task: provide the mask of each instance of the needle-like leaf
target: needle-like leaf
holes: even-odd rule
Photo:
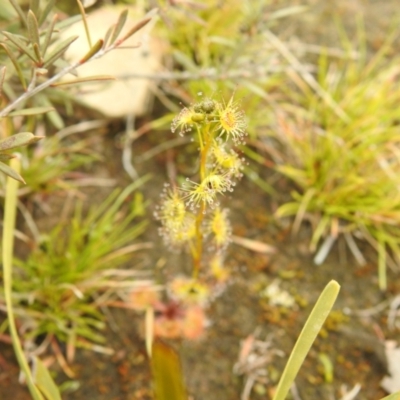
[[[53,34],[55,25],[58,19],[58,14],[54,15],[50,24],[46,31],[46,33],[42,46],[41,51],[44,58],[51,40],[52,34]]]
[[[80,61],[79,61],[81,65],[90,59],[97,53],[102,49],[103,45],[103,40],[101,39],[99,39],[89,51]]]
[[[75,36],[67,39],[63,41],[57,46],[56,47],[45,60],[43,67],[46,68],[50,66],[56,60],[61,57],[71,44],[71,43],[75,41],[79,36]]]
[[[11,42],[25,54],[35,62],[37,61],[35,55],[27,49],[27,45],[17,36],[9,32],[3,31],[1,33]]]
[[[55,0],[49,0],[46,6],[42,12],[39,18],[38,24],[41,26],[47,18],[47,17],[49,14],[54,8],[54,6]]]
[[[14,8],[19,16],[26,27],[28,26],[27,21],[27,19],[23,11],[20,6],[16,0],[9,0],[11,4]]]
[[[38,23],[35,14],[31,11],[33,10],[29,10],[27,15],[28,33],[29,38],[34,48],[36,44],[37,48],[39,48],[40,41],[39,37],[40,35],[38,27]],[[39,56],[38,60],[40,60],[41,56]],[[36,54],[36,49],[35,52]]]
[[[124,26],[126,22],[128,13],[128,10],[123,10],[125,11],[122,11],[116,24],[114,29],[110,40],[110,44],[112,44],[116,41]]]

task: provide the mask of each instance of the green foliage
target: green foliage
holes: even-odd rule
[[[101,160],[101,156],[95,153],[91,148],[91,138],[76,140],[70,137],[64,138],[57,134],[53,136],[48,137],[35,148],[26,149],[22,154],[22,173],[27,185],[19,190],[19,195],[24,196],[31,193],[49,193],[56,190],[66,190],[74,187],[75,180],[67,177],[73,171],[81,169],[96,160]]]
[[[13,178],[20,182],[24,183],[23,178],[14,170],[4,163],[2,161],[10,159],[14,157],[12,154],[8,154],[10,150],[33,143],[41,139],[40,137],[36,137],[32,134],[28,132],[21,132],[21,133],[4,138],[0,140],[0,171]]]
[[[138,248],[131,242],[144,231],[146,223],[136,221],[143,211],[143,207],[129,200],[135,189],[146,179],[142,179],[126,188],[121,194],[117,189],[99,206],[91,208],[87,216],[83,217],[82,204],[77,205],[72,219],[61,221],[28,256],[26,260],[15,260],[15,275],[13,288],[14,306],[20,320],[29,321],[30,331],[26,333],[26,337],[34,338],[42,334],[53,334],[59,339],[77,345],[83,344],[78,341],[83,338],[93,342],[104,342],[99,332],[104,326],[98,307],[105,302],[98,299],[101,293],[108,291],[105,297],[108,301],[121,285],[117,269],[130,258],[130,254]],[[129,282],[133,285],[134,281],[126,278],[125,286]],[[127,207],[122,207],[127,202]]]
[[[307,320],[302,330],[290,355],[289,359],[280,379],[278,386],[274,395],[273,400],[283,400],[285,399],[296,376],[313,343],[322,327],[334,304],[340,289],[339,284],[335,281],[331,281],[326,286],[316,303]]]
[[[314,232],[310,245],[314,250],[323,237],[357,233],[373,245],[379,254],[379,279],[381,290],[386,287],[385,261],[386,249],[390,249],[396,257],[400,257],[400,195],[398,190],[400,166],[398,147],[400,135],[399,118],[400,83],[398,78],[400,71],[398,58],[388,61],[384,55],[389,47],[385,46],[370,60],[361,54],[359,61],[333,60],[325,55],[321,56],[318,67],[318,83],[334,102],[329,104],[308,87],[303,85],[301,94],[292,93],[290,98],[298,104],[283,107],[287,109],[278,114],[276,136],[284,147],[283,162],[277,167],[279,171],[295,182],[298,189],[292,192],[292,200],[279,208],[278,216],[296,215],[295,229],[307,215],[313,223]],[[350,247],[357,256],[353,240],[348,240]]]

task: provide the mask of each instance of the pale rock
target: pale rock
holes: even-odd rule
[[[113,81],[103,81],[86,83],[81,84],[78,95],[79,101],[109,117],[121,117],[132,114],[136,116],[145,115],[148,111],[153,97],[151,87],[155,83],[147,79],[135,79],[123,80],[117,78],[128,74],[155,73],[160,69],[162,57],[162,47],[161,42],[150,34],[154,21],[151,22],[124,42],[122,46],[135,46],[140,42],[141,46],[137,48],[114,49],[100,58],[84,64],[77,69],[78,78],[99,75],[111,75],[117,79]],[[87,17],[92,43],[104,38],[109,27],[116,23],[120,14],[123,9],[116,6],[107,6],[90,13]],[[70,46],[66,53],[66,59],[71,63],[79,60],[88,52],[89,48],[84,28],[83,22],[80,21],[62,32],[62,40],[75,35],[79,35],[78,39]],[[145,17],[130,7],[126,23],[119,37],[121,37],[140,20]],[[74,78],[70,75],[63,80],[71,80]]]
[[[381,387],[386,391],[391,394],[400,391],[400,348],[396,346],[396,342],[392,341],[385,341],[385,350],[388,363],[388,371],[391,376],[385,376],[381,381]]]

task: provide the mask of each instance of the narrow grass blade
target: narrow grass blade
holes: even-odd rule
[[[3,275],[4,294],[6,305],[9,324],[9,328],[15,354],[19,364],[25,375],[30,392],[34,400],[45,400],[35,385],[19,339],[14,317],[14,311],[12,305],[12,264],[14,240],[14,235],[17,201],[18,182],[11,178],[7,178],[4,214],[3,234],[2,245]],[[10,167],[19,172],[20,166],[20,162],[18,158],[11,159]]]
[[[153,375],[155,400],[187,400],[187,396],[184,384],[182,370],[180,360],[178,355],[172,348],[161,341],[158,340],[153,343],[151,363]]]
[[[35,358],[36,368],[37,366],[35,380],[38,387],[43,394],[47,400],[61,400],[61,396],[58,388],[45,365],[43,363],[39,358]]]
[[[319,298],[307,320],[298,338],[287,363],[280,380],[275,394],[272,400],[283,400],[285,399],[296,376],[302,364],[330,311],[333,306],[339,292],[340,286],[337,282],[332,280],[327,285],[324,289]]]

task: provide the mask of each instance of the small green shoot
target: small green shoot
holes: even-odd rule
[[[305,358],[331,310],[335,302],[340,289],[339,284],[335,281],[330,281],[321,294],[309,316],[298,338],[281,377],[273,399],[274,400],[284,400],[286,397]]]

